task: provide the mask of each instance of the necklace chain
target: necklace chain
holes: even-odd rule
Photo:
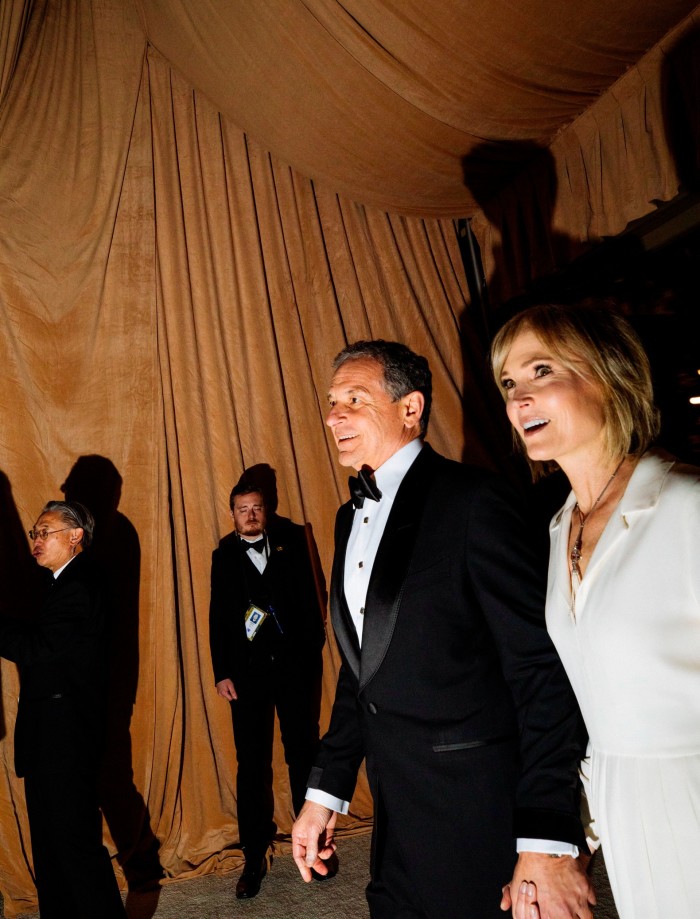
[[[588,513],[584,515],[580,508],[579,503],[576,502],[574,510],[578,513],[579,521],[579,530],[570,554],[572,576],[580,582],[581,577],[580,562],[582,555],[582,539],[584,527],[606,492],[619,471],[624,461],[624,456],[618,465],[595,500]]]

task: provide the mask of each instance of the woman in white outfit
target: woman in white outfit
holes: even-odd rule
[[[535,477],[558,467],[564,471],[573,490],[550,524],[551,548],[547,602],[547,625],[577,695],[590,737],[589,787],[587,791],[594,828],[602,844],[613,894],[621,919],[696,919],[700,914],[700,504],[700,469],[681,465],[671,457],[649,447],[658,431],[648,360],[634,332],[625,320],[606,309],[543,305],[514,316],[499,332],[492,348],[492,364],[518,442],[524,447]],[[517,917],[539,917],[533,884],[515,894]]]

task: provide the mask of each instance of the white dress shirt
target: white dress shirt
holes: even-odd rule
[[[240,534],[239,537],[243,543],[255,543],[261,538],[265,538],[265,545],[262,552],[252,548],[248,549],[246,553],[249,558],[261,574],[264,572],[269,558],[270,551],[268,538],[265,532],[262,537],[246,537]]]
[[[344,586],[345,596],[361,647],[362,642],[364,610],[369,582],[379,545],[398,490],[403,478],[422,448],[422,441],[418,437],[394,454],[377,470],[374,477],[381,494],[381,501],[366,499],[362,508],[355,508],[352,527],[347,543],[344,574]]]
[[[58,578],[59,576],[65,569],[74,559],[77,555],[73,555],[66,563],[53,573],[54,580]]]

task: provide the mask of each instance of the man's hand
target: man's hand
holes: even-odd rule
[[[593,919],[591,908],[596,902],[595,893],[585,870],[588,859],[565,856],[557,859],[541,853],[525,852],[520,854],[512,880],[503,890],[501,910],[512,910],[513,919]]]
[[[293,856],[305,883],[312,880],[311,868],[324,876],[328,870],[325,862],[337,848],[333,839],[334,829],[337,818],[337,813],[322,805],[307,800],[302,808],[292,830]]]
[[[238,697],[232,680],[227,678],[216,683],[216,689],[218,694],[225,699],[229,701],[237,700]]]

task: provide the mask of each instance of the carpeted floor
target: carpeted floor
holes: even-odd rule
[[[290,854],[276,857],[257,898],[247,901],[236,901],[234,894],[237,873],[224,876],[210,876],[199,879],[167,884],[156,892],[127,895],[127,910],[129,919],[227,919],[234,915],[246,919],[368,919],[364,890],[368,879],[369,834],[344,838],[339,841],[340,873],[329,882],[303,884]],[[618,919],[610,894],[602,856],[596,856],[593,865],[593,873],[599,904],[595,911],[596,919]],[[37,919],[38,914],[32,914],[25,919]]]
[[[246,919],[365,919],[368,915],[364,892],[368,879],[369,849],[369,834],[341,839],[339,843],[341,866],[339,874],[329,881],[304,883],[290,854],[275,856],[257,898],[237,902],[234,891],[239,872],[224,876],[213,876],[167,885],[161,890],[155,913],[148,894],[130,895],[127,900],[128,919],[218,919],[230,919],[234,914]]]

